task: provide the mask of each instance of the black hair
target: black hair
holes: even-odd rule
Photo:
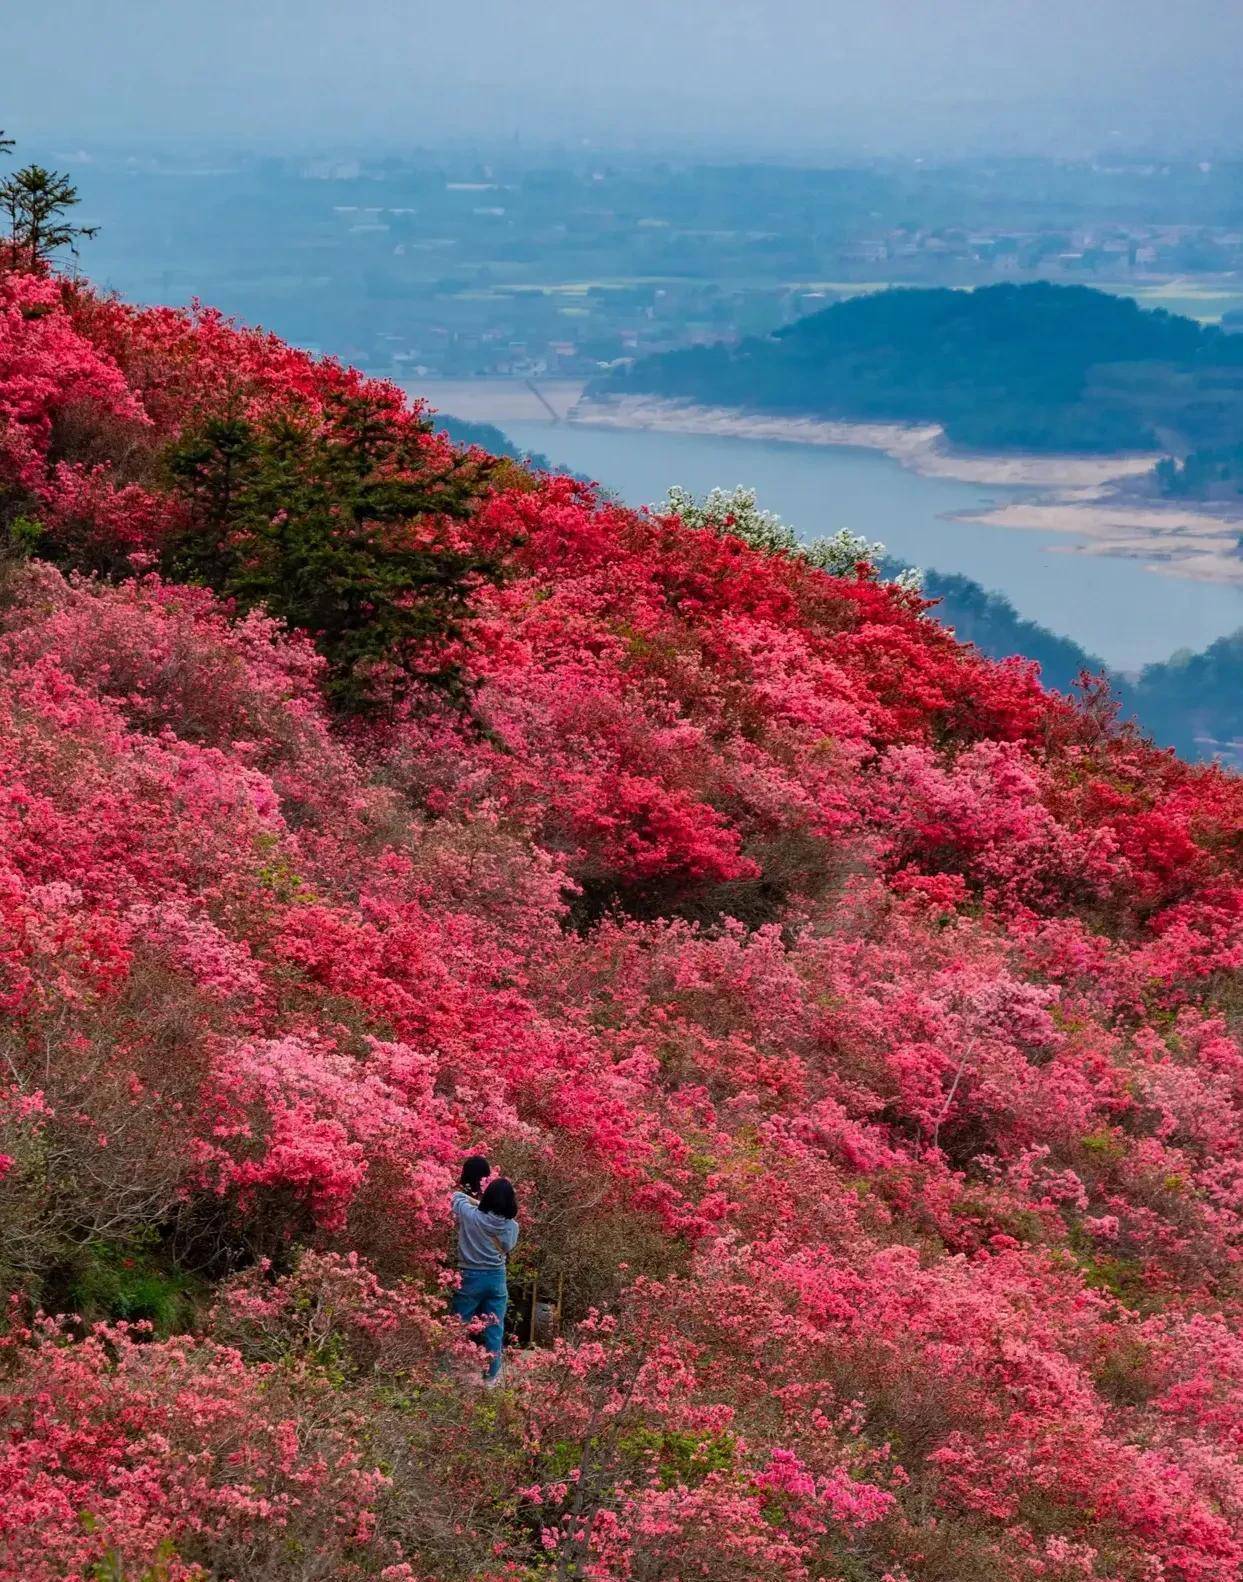
[[[518,1214],[518,1206],[516,1194],[512,1184],[507,1178],[499,1177],[489,1182],[480,1201],[480,1209],[485,1212],[490,1212],[508,1220],[516,1219]]]
[[[491,1167],[487,1158],[479,1153],[466,1158],[461,1168],[460,1181],[461,1188],[473,1195],[478,1196],[482,1182],[491,1174]]]

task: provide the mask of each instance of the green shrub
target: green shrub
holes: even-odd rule
[[[198,1293],[197,1282],[190,1276],[162,1265],[157,1249],[116,1242],[96,1241],[86,1243],[52,1282],[60,1305],[90,1321],[148,1322],[161,1337],[188,1328],[193,1321]]]

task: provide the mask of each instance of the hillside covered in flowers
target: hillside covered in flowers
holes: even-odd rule
[[[16,1580],[512,1582],[785,1582],[1234,1582],[1243,1564],[1243,1049],[1243,781],[1179,761],[1115,726],[1106,697],[1069,700],[957,643],[913,591],[597,497],[585,485],[455,449],[395,390],[199,311],[137,310],[51,276],[14,270],[0,276],[0,1258],[8,1304],[0,1337],[0,1576]],[[523,1237],[510,1274],[520,1339],[529,1337],[523,1291],[560,1301],[560,1331],[513,1350],[503,1389],[465,1388],[460,1327],[446,1317],[448,1197],[464,1152],[498,1160],[521,1193]]]

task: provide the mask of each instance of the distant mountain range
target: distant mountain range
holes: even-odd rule
[[[1157,449],[1178,454],[1237,443],[1243,435],[1243,338],[1168,312],[1145,310],[1129,299],[1084,287],[1038,283],[974,289],[892,289],[843,301],[766,336],[650,356],[611,371],[592,384],[589,394],[602,396],[643,393],[762,412],[848,420],[938,422],[952,443],[976,449],[1095,453]]]

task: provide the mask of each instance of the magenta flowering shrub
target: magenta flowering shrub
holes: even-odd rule
[[[0,1575],[32,1579],[490,1579],[873,1578],[877,1582],[1233,1582],[1243,1562],[1243,1353],[1239,1272],[1243,1243],[1243,788],[1221,770],[1188,766],[1111,725],[1101,708],[1045,694],[1028,666],[990,664],[951,637],[915,595],[605,502],[575,481],[498,468],[448,534],[460,548],[504,560],[449,647],[471,683],[465,712],[416,693],[364,719],[332,711],[314,639],[158,571],[182,509],[161,459],[185,427],[228,402],[270,418],[361,391],[438,466],[449,452],[396,391],[203,312],[139,311],[54,279],[8,273],[0,282],[0,1011],[0,1265],[12,1302],[0,1356]],[[447,1198],[461,1155],[481,1147],[518,1180],[523,1227],[512,1288],[561,1295],[554,1343],[513,1348],[504,1389],[475,1393],[470,1339],[445,1319]]]

